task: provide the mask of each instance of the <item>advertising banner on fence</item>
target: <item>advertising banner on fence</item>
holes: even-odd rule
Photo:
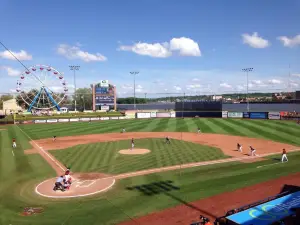
[[[126,116],[122,116],[118,118],[121,120],[122,119],[126,119]]]
[[[169,112],[163,113],[165,112],[157,112],[156,115],[157,118],[170,118],[171,116]]]
[[[222,111],[222,118],[228,118],[228,111]]]
[[[48,121],[44,120],[34,120],[34,123],[46,123]]]
[[[48,118],[47,123],[55,123],[59,121],[56,119],[49,119]]]
[[[265,112],[250,112],[249,115],[250,115],[249,118],[252,119],[267,119],[267,113]]]
[[[175,118],[176,117],[176,113],[174,112],[170,112],[170,116],[171,118]]]
[[[151,118],[151,113],[147,112],[143,113],[136,113],[136,118]]]
[[[241,112],[228,112],[228,118],[243,118],[243,113]]]
[[[100,118],[100,120],[109,120],[111,118],[107,117],[104,117]]]
[[[90,121],[90,118],[80,118],[80,121]]]
[[[151,112],[151,118],[156,118],[158,116],[156,114],[158,113],[155,112]]]
[[[89,119],[92,121],[96,121],[101,119],[98,117],[93,117]]]
[[[72,118],[71,117],[70,122],[78,122],[79,120],[79,118]]]
[[[250,116],[249,112],[243,112],[243,118],[250,118]]]
[[[276,120],[280,120],[281,119],[280,114],[280,112],[269,112],[268,114],[268,118],[271,119]]]
[[[109,106],[103,105],[101,106],[101,110],[106,111],[110,110],[109,109]]]
[[[120,118],[118,117],[110,117],[110,120],[118,120]]]
[[[69,119],[58,119],[58,122],[69,122]]]

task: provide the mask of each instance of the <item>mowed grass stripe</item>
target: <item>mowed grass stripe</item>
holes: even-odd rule
[[[255,132],[260,135],[261,135],[261,137],[266,139],[280,141],[278,142],[283,142],[291,144],[298,144],[288,138],[285,138],[286,135],[283,133],[274,131],[273,129],[269,129],[255,124],[247,121],[248,120],[233,120],[232,122],[245,127],[253,132]]]
[[[227,134],[230,134],[238,136],[246,136],[246,134],[245,134],[241,132],[240,132],[238,128],[232,124],[228,123],[223,119],[209,119],[209,121],[213,123],[217,126],[222,128]]]
[[[198,118],[194,120],[197,126],[197,129],[200,128],[201,132],[206,133],[214,133],[214,131],[205,121],[207,120],[204,118]]]
[[[230,125],[230,126],[235,128],[235,129],[240,131],[242,135],[240,136],[246,136],[258,138],[261,138],[261,134],[260,136],[259,134],[248,129],[243,126],[237,124],[233,121],[235,121],[238,119],[233,119],[227,118],[229,119],[220,120],[224,123]]]
[[[15,172],[16,168],[15,160],[13,155],[12,153],[12,149],[10,145],[11,145],[9,140],[11,139],[7,131],[0,131],[0,178],[2,178],[4,183],[4,179],[10,177]]]
[[[160,119],[155,119],[151,118],[153,119],[145,119],[149,122],[143,127],[145,128],[139,129],[139,132],[152,131],[157,128],[161,121]]]
[[[176,118],[176,131],[179,132],[187,132],[188,130],[188,128],[184,118]]]
[[[185,119],[184,119],[187,126],[189,132],[197,132],[198,127],[196,121],[199,119],[195,118],[187,118]]]
[[[171,132],[175,132],[176,130],[176,120],[174,118],[170,118],[169,117],[168,122],[164,130],[161,131]]]
[[[159,119],[159,122],[156,127],[151,130],[150,131],[154,132],[161,131],[165,129],[166,129],[168,123],[168,119],[162,118],[163,119]]]
[[[260,120],[255,120],[257,121],[253,121],[255,125],[256,124],[260,126],[267,127],[271,129],[275,129],[274,130],[282,132],[290,135],[296,139],[300,137],[300,129],[299,131],[295,131],[295,130],[290,128],[281,126],[281,125],[266,121]]]
[[[204,120],[203,118],[203,122],[207,125],[206,126],[210,127],[213,132],[213,133],[226,134],[228,133],[221,127],[215,124],[213,119],[209,119],[205,118]]]

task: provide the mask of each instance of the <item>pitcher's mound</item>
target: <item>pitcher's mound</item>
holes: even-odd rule
[[[120,154],[135,155],[140,155],[150,153],[151,151],[147,149],[132,149],[134,150],[128,149],[124,149],[126,150],[120,150],[119,152]]]

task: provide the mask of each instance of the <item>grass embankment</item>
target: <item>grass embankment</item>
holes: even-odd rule
[[[99,172],[111,174],[116,174],[163,167],[195,162],[214,160],[227,158],[220,149],[179,140],[171,140],[171,144],[166,144],[164,139],[157,139],[139,139],[135,140],[135,148],[145,148],[151,150],[150,153],[143,155],[123,155],[118,153],[119,150],[130,148],[130,140],[126,140],[111,142],[106,142],[84,145],[79,145],[68,149],[51,151],[51,152],[60,162],[64,163],[67,167],[71,167],[72,171],[81,172]]]

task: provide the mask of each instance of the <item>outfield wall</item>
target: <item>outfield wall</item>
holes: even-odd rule
[[[290,112],[295,111],[300,112],[300,104],[296,104],[292,103],[289,104],[285,103],[272,103],[268,104],[254,103],[250,103],[250,111],[256,112],[281,111],[288,111]],[[154,103],[152,104],[136,104],[136,110],[175,110],[175,103]],[[222,110],[225,111],[239,112],[243,112],[247,111],[247,104],[243,103],[238,104],[228,103],[222,103]],[[118,104],[117,107],[118,110],[133,110],[135,109],[133,104]]]

